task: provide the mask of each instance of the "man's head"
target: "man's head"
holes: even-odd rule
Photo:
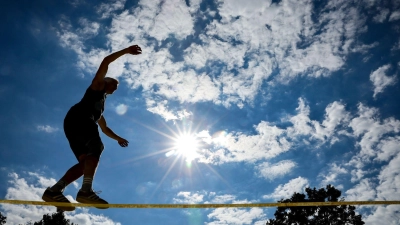
[[[117,90],[119,83],[119,81],[117,79],[109,77],[105,77],[104,79],[105,83],[105,88],[106,94],[113,94],[115,90]]]

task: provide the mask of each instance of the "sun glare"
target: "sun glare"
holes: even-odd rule
[[[196,158],[198,145],[196,138],[192,135],[188,134],[184,134],[177,137],[175,144],[176,151],[181,155],[184,156],[187,162],[191,162],[192,160]]]

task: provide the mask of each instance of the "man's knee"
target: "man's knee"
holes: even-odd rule
[[[98,137],[93,139],[87,143],[88,151],[87,156],[91,156],[95,157],[99,159],[104,149],[104,146],[100,138]]]

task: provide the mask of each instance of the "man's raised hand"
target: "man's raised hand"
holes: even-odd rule
[[[141,48],[137,45],[134,45],[129,47],[128,46],[129,54],[136,55],[141,54],[142,52]]]

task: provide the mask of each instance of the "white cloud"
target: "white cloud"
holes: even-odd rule
[[[384,8],[380,10],[379,10],[378,14],[377,14],[373,17],[373,21],[377,23],[383,23],[386,19],[390,12],[390,10],[385,8]]]
[[[175,203],[182,204],[193,204],[200,203],[204,201],[203,199],[206,193],[199,193],[183,192],[179,192],[176,197],[177,198],[173,198],[173,202]]]
[[[43,131],[49,133],[53,133],[59,130],[58,128],[52,127],[49,125],[38,125],[37,128],[38,131]]]
[[[263,177],[270,180],[274,179],[277,177],[281,177],[291,172],[293,168],[297,167],[296,166],[296,163],[292,161],[288,160],[284,160],[279,162],[275,164],[271,164],[267,162],[262,163],[256,166],[256,168],[258,171],[259,176]]]
[[[396,11],[392,12],[389,18],[390,23],[391,22],[396,21],[400,19],[400,11]]]
[[[282,136],[285,131],[275,126],[271,126],[268,122],[263,121],[255,127],[257,134],[255,135],[248,135],[240,133],[230,133],[223,136],[219,136],[214,139],[211,139],[214,149],[204,149],[198,152],[202,156],[199,160],[200,162],[220,164],[220,163],[245,161],[252,162],[263,159],[273,158],[282,153],[289,150],[290,146],[289,142]]]
[[[356,144],[361,146],[360,157],[364,158],[368,158],[376,156],[378,152],[382,160],[387,152],[388,147],[390,150],[390,146],[385,146],[383,142],[381,146],[384,150],[379,152],[375,150],[376,145],[381,141],[383,136],[387,134],[392,134],[400,132],[400,121],[393,118],[387,118],[381,122],[379,118],[379,114],[377,108],[370,108],[360,103],[358,106],[358,117],[353,118],[349,125],[353,129],[353,134],[357,137],[361,137],[361,140]]]
[[[265,224],[266,218],[263,209],[259,208],[244,209],[240,208],[218,208],[212,210],[207,216],[211,222],[204,223],[207,224],[213,225],[220,224]],[[177,204],[196,204],[201,203],[208,204],[215,203],[213,204],[234,203],[250,203],[250,201],[244,200],[237,200],[236,196],[227,194],[222,195],[218,195],[214,192],[199,191],[197,192],[180,192],[173,198],[173,202]]]
[[[193,192],[181,191],[173,198],[173,202],[175,203],[182,204],[194,204],[201,203],[208,204],[213,203],[217,204],[228,203],[249,203],[249,201],[245,200],[237,200],[235,195],[224,194],[222,195],[218,195],[214,192],[201,191]]]
[[[324,186],[330,184],[335,184],[338,178],[341,174],[347,174],[348,172],[346,169],[335,163],[333,163],[329,165],[329,171],[327,174],[323,172],[318,175],[324,178],[323,179],[321,182],[322,186]]]
[[[161,8],[154,19],[153,27],[149,30],[149,35],[155,38],[159,41],[165,40],[170,35],[174,35],[174,37],[181,40],[185,38],[193,33],[194,21],[184,0],[172,0],[168,1],[164,1],[160,4],[162,1],[156,1],[156,4],[161,6]]]
[[[214,192],[200,191],[194,192],[182,191],[178,193],[177,193],[173,200],[174,203],[183,204],[194,204],[201,203],[208,204],[215,203],[213,204],[233,203],[250,203],[250,201],[246,200],[238,200],[236,196],[228,194],[218,195]]]
[[[149,111],[155,114],[157,114],[159,115],[167,121],[172,120],[180,120],[184,118],[186,118],[192,115],[192,113],[185,110],[175,111],[169,110],[167,105],[168,101],[167,100],[161,101],[163,102],[158,102],[151,100],[147,100],[146,103],[148,108],[146,109]]]
[[[266,121],[262,121],[257,125],[254,126],[256,133],[251,135],[240,133],[230,132],[212,136],[206,131],[202,131],[202,140],[209,145],[208,147],[198,152],[201,157],[197,161],[207,163],[220,164],[230,162],[238,162],[242,161],[251,162],[273,158],[289,150],[293,147],[307,139],[316,141],[314,144],[318,147],[328,142],[332,144],[339,140],[339,135],[349,135],[348,126],[351,117],[350,113],[345,110],[345,105],[336,101],[328,105],[325,110],[325,119],[321,122],[309,119],[310,107],[306,104],[304,99],[300,98],[296,115],[288,117],[284,119],[294,124],[284,129],[278,127]],[[291,170],[288,167],[293,168],[293,164],[287,164],[288,160],[285,164],[286,168],[279,171],[269,172],[271,165],[265,163],[258,167],[261,176],[272,179],[277,175],[283,175]],[[269,169],[262,169],[264,167]]]
[[[127,112],[128,108],[128,106],[124,104],[119,104],[119,105],[115,107],[115,110],[118,115],[123,115]]]
[[[230,203],[235,201],[236,200],[236,196],[232,195],[224,194],[226,195],[218,195],[213,197],[210,201],[211,202],[204,202],[207,203],[213,203],[217,204]]]
[[[346,196],[344,196],[347,202],[348,201],[364,201],[375,200],[376,198],[376,192],[374,183],[368,179],[362,179],[359,183],[350,189],[349,189],[345,192]]]
[[[398,41],[396,41],[398,42],[394,44],[391,50],[392,51],[396,51],[400,50],[400,40]],[[398,64],[399,66],[399,63]]]
[[[400,209],[400,205],[391,205],[387,206],[379,206],[374,208],[374,212],[372,214],[365,216],[363,216],[363,221],[364,221],[366,225],[374,225],[378,224],[393,225],[398,225],[400,220],[399,213]]]
[[[281,71],[273,82],[287,82],[299,75],[316,77],[329,75],[343,67],[347,55],[364,49],[363,45],[355,42],[357,34],[365,31],[365,20],[357,7],[347,1],[331,2],[326,5],[318,21],[312,21],[313,5],[311,0],[304,1],[284,0],[279,3],[252,0],[246,2],[234,0],[218,1],[217,9],[222,19],[212,18],[204,30],[200,30],[198,34],[199,41],[182,50],[183,61],[176,61],[170,52],[173,45],[180,45],[187,37],[194,34],[194,23],[206,16],[216,15],[211,12],[199,12],[201,0],[189,0],[189,7],[184,0],[163,1],[159,0],[140,1],[137,7],[130,10],[125,10],[118,14],[114,10],[123,10],[124,1],[117,0],[111,3],[99,5],[98,11],[107,17],[112,16],[111,26],[106,30],[109,48],[114,52],[135,43],[143,47],[143,55],[126,57],[113,63],[109,70],[110,76],[117,77],[123,75],[132,88],[143,87],[144,96],[148,98],[174,100],[193,103],[201,101],[208,101],[228,107],[233,104],[242,107],[253,102],[255,96],[260,93],[262,84],[276,71]],[[79,66],[83,71],[94,73],[101,61],[111,51],[85,46],[86,40],[80,33],[96,33],[94,23],[82,23],[83,28],[74,31],[66,19],[60,26],[59,38],[63,46],[71,48],[78,54]],[[222,70],[198,74],[198,70],[213,68],[217,63]],[[160,43],[170,37],[174,37],[178,40],[161,46]]]
[[[298,177],[289,181],[289,182],[283,185],[279,185],[274,191],[272,194],[266,195],[263,196],[264,199],[273,199],[277,200],[289,198],[293,195],[294,192],[300,193],[304,193],[305,188],[309,186],[309,183],[307,179],[302,177]]]
[[[5,199],[28,200],[41,201],[41,197],[46,188],[50,185],[56,183],[55,179],[51,178],[47,178],[37,173],[29,172],[22,176],[16,173],[9,173],[9,186],[7,189]],[[24,224],[29,221],[38,221],[42,219],[43,215],[55,213],[56,211],[54,207],[27,205],[0,204],[2,211],[7,218],[7,222],[10,224]],[[74,223],[82,224],[111,225],[121,225],[120,223],[116,222],[105,216],[88,213],[89,210],[78,208],[73,212],[66,212],[65,217]],[[67,198],[71,201],[76,202],[72,197],[68,195]]]
[[[79,24],[83,27],[77,30],[81,37],[82,36],[84,35],[87,38],[97,35],[100,27],[100,24],[96,22],[89,21],[88,19],[84,18],[80,18],[79,20]]]
[[[398,155],[390,161],[388,165],[384,166],[380,173],[378,177],[379,179],[379,184],[377,188],[377,195],[378,199],[390,200],[394,200],[397,198],[394,196],[400,196],[400,154],[396,154]]]
[[[101,14],[101,18],[106,18],[110,17],[112,13],[113,13],[117,10],[120,10],[124,9],[124,6],[126,2],[126,0],[114,0],[114,2],[110,3],[101,3],[101,5],[97,7],[97,13],[100,14]]]
[[[373,97],[376,98],[377,94],[382,93],[384,89],[388,86],[393,85],[395,84],[397,80],[395,76],[390,77],[386,75],[387,70],[392,66],[388,65],[384,65],[376,70],[370,74],[370,79],[374,86],[374,92]]]
[[[380,172],[378,178],[379,182],[377,185],[372,183],[367,179],[363,180],[356,186],[354,188],[347,191],[346,194],[349,194],[350,200],[353,199],[362,200],[366,199],[381,200],[386,200],[390,201],[397,200],[397,198],[400,194],[400,181],[399,177],[400,173],[400,156],[398,153],[397,156],[391,160],[387,165],[383,166],[383,168]],[[371,213],[364,216],[364,220],[366,224],[385,224],[398,225],[400,220],[399,213],[400,209],[400,205],[389,205],[387,206],[377,206],[371,207]]]
[[[76,7],[82,4],[84,4],[85,0],[68,0],[68,3],[72,5],[74,7]]]
[[[309,117],[310,112],[310,108],[307,104],[306,106],[304,99],[300,98],[299,99],[299,105],[296,109],[296,110],[298,114],[294,116],[289,119],[290,121],[293,125],[293,127],[289,128],[289,132],[287,132],[293,136],[304,135],[308,135],[315,132],[311,124],[311,121]]]
[[[378,109],[368,107],[360,103],[358,106],[358,115],[351,119],[349,126],[352,130],[352,137],[357,138],[356,146],[360,146],[360,151],[355,154],[348,163],[337,166],[351,171],[351,181],[355,185],[346,191],[346,200],[355,200],[359,201],[366,200],[396,200],[395,196],[399,196],[400,184],[399,174],[400,168],[400,156],[398,153],[398,149],[400,138],[398,134],[400,131],[400,122],[394,118],[381,119]],[[390,205],[388,206],[364,206],[368,209],[368,213],[363,215],[364,221],[368,224],[375,224],[379,223],[386,224],[398,224],[399,219],[398,212],[400,207],[396,205]],[[378,176],[374,175],[378,172]],[[382,162],[388,162],[387,164]]]
[[[214,221],[210,222],[209,222],[205,224],[211,225],[234,224],[265,224],[266,222],[266,215],[261,208],[242,209],[230,208],[218,208],[214,210],[212,210],[214,211],[207,215],[208,218]]]
[[[90,49],[90,46],[85,46],[84,42],[89,39],[98,34],[99,24],[95,22],[91,22],[85,18],[80,18],[79,23],[81,27],[74,29],[71,24],[71,22],[68,18],[64,16],[59,22],[59,29],[57,32],[58,38],[59,36],[61,46],[72,49],[78,56],[78,60],[76,66],[84,71],[88,72],[93,74],[96,71],[102,60],[109,52],[105,50],[96,49],[92,49],[89,53],[86,53],[85,50]]]
[[[360,103],[358,106],[358,115],[350,120],[349,126],[352,130],[352,135],[356,140],[356,147],[360,147],[360,151],[351,158],[351,159],[346,165],[351,167],[351,181],[355,183],[374,171],[371,169],[365,169],[370,163],[375,162],[389,161],[392,157],[397,155],[396,145],[399,141],[398,133],[400,132],[400,121],[392,117],[384,119],[380,119],[379,111],[375,108],[370,108]]]
[[[398,148],[400,145],[400,136],[396,136],[394,137],[389,137],[380,141],[379,144],[378,143],[376,147],[377,153],[377,160],[382,161],[389,161],[390,158],[397,155],[399,151],[398,152]]]
[[[322,144],[329,140],[332,144],[338,140],[337,135],[339,133],[343,133],[345,128],[345,124],[349,121],[350,115],[345,109],[345,105],[341,103],[336,101],[328,105],[325,110],[325,116],[324,121],[320,123],[309,118],[310,111],[310,107],[306,104],[304,99],[299,98],[299,106],[295,110],[299,113],[296,115],[291,117],[289,120],[294,126],[287,128],[288,135],[292,138],[300,137],[305,135],[310,136],[314,139],[320,140]]]

